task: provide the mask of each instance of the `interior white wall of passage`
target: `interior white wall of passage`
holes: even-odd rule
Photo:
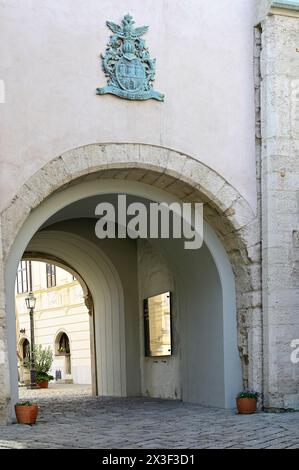
[[[171,278],[176,277],[177,290],[173,298],[178,311],[175,317],[176,336],[175,343],[178,349],[172,357],[160,359],[156,358],[141,358],[142,389],[145,394],[163,398],[179,398],[183,392],[184,398],[188,401],[224,407],[228,400],[233,407],[235,396],[241,386],[240,364],[236,342],[229,344],[234,325],[227,322],[223,326],[223,297],[217,268],[206,246],[197,251],[184,251],[182,244],[170,239],[165,241],[159,239],[150,241],[155,247],[150,255],[139,260],[140,249],[138,252],[138,275],[140,304],[145,296],[159,294],[163,285],[167,291],[172,284]],[[111,204],[117,204],[116,194],[107,194],[79,201],[54,215],[48,222],[51,223],[74,217],[93,217],[95,208],[99,202],[107,201]],[[139,201],[147,205],[149,201],[139,197],[127,196],[127,204]],[[226,370],[226,380],[224,381],[225,368],[224,363],[228,351],[235,351],[229,358],[229,366]],[[182,383],[181,363],[180,359],[183,354],[184,360],[183,374],[185,378]],[[144,351],[143,330],[141,332],[141,357]],[[227,297],[228,309],[232,307],[232,300]],[[224,328],[226,330],[227,338],[225,345],[223,339]],[[167,272],[166,263],[172,267],[171,272]],[[214,235],[215,243],[219,240]],[[162,260],[161,250],[165,256]],[[227,262],[227,270],[231,269]],[[142,305],[140,305],[142,318]],[[226,386],[229,382],[231,387]]]
[[[137,242],[138,274],[138,285],[140,312],[140,342],[141,358],[140,356],[142,393],[146,396],[171,399],[182,399],[181,340],[180,314],[177,302],[177,296],[174,276],[165,258],[161,253],[158,246],[156,250],[148,240],[139,239]],[[144,354],[145,349],[144,338],[144,311],[143,300],[167,291],[172,293],[171,308],[171,319],[172,353],[170,356],[158,357],[149,357]],[[184,323],[184,315],[181,322]]]
[[[1,204],[6,205],[30,176],[52,159],[68,150],[95,142],[136,142],[168,147],[187,154],[213,169],[238,190],[254,209],[256,204],[255,125],[253,63],[254,0],[189,0],[185,2],[178,0],[100,0],[53,0],[49,1],[9,0],[0,4],[0,44],[6,45],[0,51],[0,75],[5,84],[6,96],[1,108],[0,191]],[[165,93],[165,103],[153,101],[133,102],[109,95],[96,96],[96,88],[107,84],[101,66],[100,54],[104,52],[111,33],[105,23],[107,19],[118,23],[126,12],[133,14],[137,26],[150,25],[144,37],[152,57],[156,59],[156,79],[153,88]]]
[[[174,202],[179,200],[169,193],[146,184],[129,181],[102,180],[99,185],[98,181],[83,182],[56,193],[44,200],[42,204],[31,213],[24,223],[17,236],[8,258],[6,265],[5,277],[7,289],[7,321],[9,360],[11,372],[10,376],[13,400],[17,398],[17,384],[16,380],[17,374],[16,366],[15,333],[14,287],[17,267],[23,253],[34,234],[48,219],[61,209],[74,202],[85,198],[102,194],[130,194],[154,201]],[[241,376],[239,360],[237,349],[237,330],[234,275],[226,253],[221,243],[208,224],[204,222],[204,240],[210,252],[218,271],[222,287],[223,305],[223,343],[224,351],[223,355],[225,388],[225,407],[233,407],[233,395],[241,386]]]
[[[180,333],[179,338],[182,357],[182,392],[184,401],[200,403],[204,405],[231,408],[235,407],[235,396],[242,387],[241,365],[238,351],[234,277],[229,260],[219,240],[208,224],[204,223],[204,245],[198,250],[184,250],[183,240],[174,239],[168,240],[158,239],[149,241],[164,256],[174,276],[176,301],[179,314]]]

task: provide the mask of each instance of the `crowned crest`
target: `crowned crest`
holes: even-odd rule
[[[130,14],[124,16],[121,26],[109,21],[105,22],[113,34],[110,38],[105,52],[102,56],[102,63],[103,69],[107,78],[107,86],[101,88],[97,88],[97,94],[103,95],[108,93],[113,94],[122,98],[132,100],[140,100],[155,99],[160,101],[164,101],[164,95],[153,89],[153,84],[155,77],[155,66],[156,60],[151,58],[149,54],[148,49],[142,36],[148,31],[148,26],[134,27],[135,22]]]

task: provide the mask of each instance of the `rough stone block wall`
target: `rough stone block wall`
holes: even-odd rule
[[[0,242],[0,424],[4,424],[7,423],[10,417],[9,407],[10,405],[10,395],[9,372],[9,368],[7,350],[6,320],[5,303],[4,276],[4,272],[2,258],[2,245]],[[1,225],[0,223],[0,241],[1,239]]]
[[[262,109],[262,186],[263,292],[264,354],[264,388],[266,408],[299,409],[299,364],[292,364],[290,357],[292,352],[291,341],[299,337],[299,251],[298,247],[299,219],[299,101],[299,17],[295,11],[293,17],[282,14],[270,15],[262,22],[262,54],[261,59],[262,93],[261,97]]]

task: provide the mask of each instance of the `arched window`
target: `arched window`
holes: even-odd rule
[[[64,332],[60,332],[56,337],[55,346],[55,351],[56,355],[63,356],[64,356],[64,368],[65,374],[70,375],[71,373],[71,363],[70,344],[68,335]]]
[[[56,354],[62,355],[65,354],[70,354],[70,346],[69,339],[66,333],[63,332],[58,334],[56,339],[55,346]]]
[[[18,360],[22,363],[24,363],[25,359],[29,360],[30,356],[30,344],[27,338],[26,337],[22,337],[24,338],[21,338],[18,344],[17,352]]]
[[[26,337],[23,341],[22,346],[22,355],[23,361],[28,355],[29,357],[30,348],[30,344],[27,338]]]

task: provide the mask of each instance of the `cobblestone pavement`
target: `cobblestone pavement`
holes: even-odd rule
[[[103,398],[90,396],[90,387],[82,386],[67,386],[57,385],[48,390],[20,390],[20,397],[37,401],[41,407],[36,426],[14,425],[0,427],[0,449],[11,448],[106,448],[110,449],[121,448],[149,448],[153,449],[190,448],[266,448],[270,449],[287,448],[299,448],[299,413],[272,414],[260,413],[253,415],[237,415],[235,411],[222,410],[167,400],[140,398]]]

